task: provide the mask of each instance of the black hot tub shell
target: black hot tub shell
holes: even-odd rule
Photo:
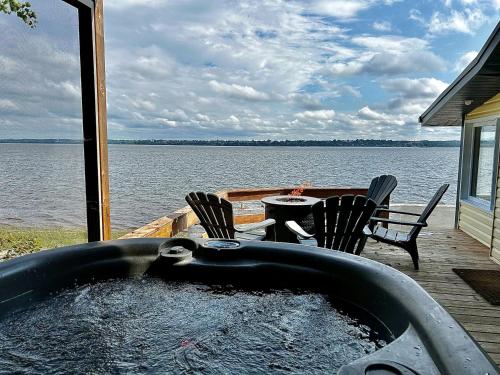
[[[26,306],[56,290],[97,280],[119,277],[134,277],[149,274],[175,279],[192,279],[283,286],[294,286],[312,288],[330,293],[367,311],[383,323],[396,339],[381,349],[341,368],[339,374],[498,374],[498,368],[461,326],[413,280],[395,269],[373,261],[344,253],[292,244],[263,242],[212,240],[197,242],[186,239],[156,239],[132,239],[86,244],[46,251],[22,257],[0,264],[0,316],[14,309]]]

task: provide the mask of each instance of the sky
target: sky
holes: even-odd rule
[[[459,138],[459,128],[421,128],[417,118],[476,55],[499,20],[500,0],[316,0],[298,1],[264,0],[260,1],[122,0],[105,0],[105,31],[109,138],[116,139],[380,139],[438,140]],[[78,52],[77,15],[73,8],[59,0],[31,0],[32,6],[38,16],[38,25],[33,31],[14,16],[0,15],[0,138],[81,138],[81,103]]]

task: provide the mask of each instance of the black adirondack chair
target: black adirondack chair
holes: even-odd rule
[[[369,222],[376,224],[371,231],[367,225],[365,232],[374,239],[381,242],[397,246],[407,251],[411,255],[415,270],[419,269],[418,259],[417,238],[422,228],[427,226],[427,220],[449,187],[449,184],[443,184],[438,190],[429,202],[421,214],[382,208],[377,210],[377,213],[382,212],[395,213],[403,215],[418,216],[417,222],[413,222],[402,220],[396,220],[388,218],[372,217]],[[407,232],[399,231],[385,228],[376,223],[396,224],[413,227]]]
[[[384,204],[397,185],[397,180],[395,176],[391,175],[382,175],[372,179],[367,193],[367,197],[375,201],[379,209],[380,208],[390,208]],[[356,251],[357,254],[360,254],[364,248],[367,241],[368,236],[363,233],[362,238],[359,242],[358,247]],[[370,230],[373,230],[374,224],[368,223]]]
[[[225,199],[221,198],[214,194],[199,192],[191,192],[185,198],[188,203],[198,217],[202,226],[210,238],[238,239],[257,240],[261,240],[265,238],[265,233],[250,233],[276,224],[274,219],[268,219],[258,223],[241,225],[234,225],[234,221],[233,208],[231,203]]]
[[[330,197],[313,205],[312,210],[314,222],[315,234],[310,234],[305,231],[294,221],[288,221],[285,225],[300,239],[302,243],[350,253],[354,253],[357,244],[363,237],[363,229],[366,225],[377,207],[376,202],[363,196],[343,195]]]
[[[384,202],[394,190],[397,185],[397,180],[395,176],[389,175],[382,175],[372,179],[372,180],[367,193],[367,197],[375,201],[378,206],[382,205]]]

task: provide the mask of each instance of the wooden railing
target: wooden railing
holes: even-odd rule
[[[144,237],[172,237],[187,230],[191,226],[198,223],[198,219],[196,215],[189,206],[186,206],[156,220],[121,237],[121,239]],[[263,188],[231,189],[219,191],[215,194],[232,202],[251,201],[258,201],[267,196],[284,195],[290,194],[290,192],[298,187],[280,187],[276,188]],[[355,195],[365,195],[367,192],[367,188],[350,187],[304,187],[301,195],[319,198],[325,198],[336,195],[352,194]],[[234,219],[236,224],[244,224],[258,222],[264,219],[264,213],[258,213],[256,214],[245,214],[235,215]]]

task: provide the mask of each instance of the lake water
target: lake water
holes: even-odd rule
[[[110,145],[109,154],[111,193],[111,212],[113,229],[127,229],[141,226],[176,209],[185,205],[184,196],[191,191],[214,191],[224,188],[289,186],[298,185],[306,181],[310,182],[315,186],[368,186],[372,177],[382,174],[394,174],[398,180],[398,185],[392,198],[395,203],[426,203],[442,183],[450,183],[450,187],[442,202],[454,205],[458,165],[459,148],[375,148],[289,147],[234,147]],[[4,144],[0,144],[0,225],[81,227],[86,225],[82,145]]]

